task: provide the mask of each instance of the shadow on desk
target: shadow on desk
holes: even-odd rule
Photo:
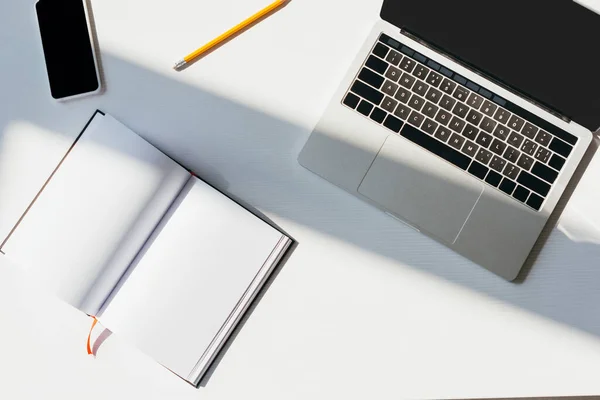
[[[7,104],[0,112],[0,159],[2,155],[5,127],[16,121],[26,121],[52,132],[63,132],[73,138],[71,112],[87,110],[86,119],[98,108],[112,115],[179,162],[192,170],[213,186],[232,195],[274,219],[291,235],[303,240],[281,221],[290,221],[453,283],[484,294],[528,311],[600,337],[600,244],[574,241],[550,225],[538,248],[537,261],[528,267],[519,284],[509,283],[494,276],[430,239],[413,231],[376,209],[351,196],[302,168],[297,162],[297,156],[308,137],[311,129],[299,126],[177,80],[167,67],[162,75],[108,53],[103,56],[103,71],[109,90],[102,96],[63,105],[52,104],[50,98],[27,97],[28,93],[38,93],[41,79],[15,79],[4,89],[20,93],[13,104]],[[37,69],[40,63],[13,59],[22,68]],[[327,94],[316,100],[326,105]],[[587,156],[588,163],[593,155],[593,149]],[[30,70],[32,76],[38,76],[37,72]],[[194,68],[203,68],[200,62]]]

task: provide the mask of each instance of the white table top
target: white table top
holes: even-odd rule
[[[520,284],[507,283],[303,169],[295,160],[329,99],[378,16],[381,1],[294,0],[288,6],[180,74],[170,68],[182,56],[267,4],[268,0],[175,0],[165,1],[113,0],[93,1],[106,87],[104,95],[60,105],[50,100],[32,0],[4,1],[0,6],[0,102],[0,234],[3,238],[95,109],[105,110],[216,186],[255,206],[299,241],[299,245],[233,341],[204,387],[192,388],[113,335],[102,346],[95,360],[84,352],[90,319],[48,295],[15,265],[0,257],[0,399],[80,398],[193,399],[330,399],[445,398],[599,394],[600,388],[600,156],[596,156],[526,279]]]

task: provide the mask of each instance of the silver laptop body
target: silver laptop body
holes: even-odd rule
[[[591,131],[573,122],[568,123],[416,41],[388,22],[381,20],[376,23],[299,156],[300,164],[332,183],[388,213],[415,229],[507,280],[515,279],[593,138]],[[505,101],[516,105],[567,133],[559,138],[502,107]],[[415,67],[431,75],[429,80],[415,72]]]

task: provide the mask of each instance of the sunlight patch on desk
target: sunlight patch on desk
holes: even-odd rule
[[[574,242],[581,243],[600,244],[600,214],[593,210],[600,210],[600,186],[598,185],[597,172],[600,171],[600,158],[597,154],[591,161],[568,204],[561,217],[558,227],[568,238]]]
[[[560,223],[558,229],[565,234],[568,238],[574,242],[581,243],[600,244],[600,226],[597,221],[590,218],[589,214],[584,214],[584,210],[580,210],[573,207],[565,211],[567,218]]]
[[[37,188],[41,187],[49,175],[71,144],[72,139],[62,134],[26,121],[15,120],[10,122],[0,134],[0,208],[4,219],[0,219],[0,238],[4,238],[24,211],[24,207],[33,199],[37,192]]]

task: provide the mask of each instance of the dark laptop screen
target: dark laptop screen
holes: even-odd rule
[[[513,87],[592,130],[600,127],[600,15],[570,0],[385,0],[381,15],[383,19],[425,40],[466,63],[474,66],[507,85]]]

